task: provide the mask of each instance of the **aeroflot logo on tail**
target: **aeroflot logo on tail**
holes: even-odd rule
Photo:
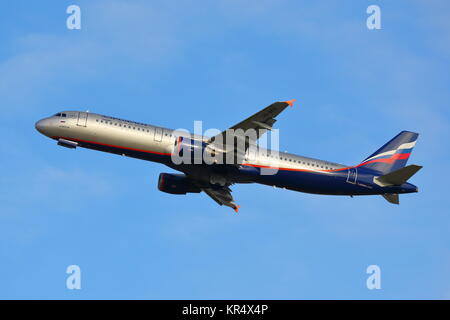
[[[188,130],[182,129],[175,130],[174,135],[178,137],[175,141],[174,147],[171,154],[172,162],[177,165],[188,164],[206,164],[210,165],[219,164],[240,164],[252,161],[261,157],[265,157],[273,159],[274,166],[269,168],[260,168],[260,174],[265,175],[272,175],[277,173],[278,169],[276,165],[279,154],[279,129],[274,129],[270,130],[270,134],[264,129],[255,129],[251,128],[246,130],[240,129],[229,129],[223,132],[217,129],[208,129],[203,133],[202,121],[194,121],[194,133],[192,136]],[[201,139],[202,136],[211,138],[205,138]]]
[[[397,160],[399,160],[408,159],[416,143],[416,141],[411,142],[402,144],[398,147],[396,149],[380,153],[372,157],[368,158],[364,161],[364,163],[375,162],[391,162]]]

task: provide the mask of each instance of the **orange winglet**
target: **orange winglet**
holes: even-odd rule
[[[292,107],[294,103],[296,100],[297,99],[291,99],[293,100],[285,101],[288,105]]]
[[[237,214],[240,207],[238,204],[234,209]]]

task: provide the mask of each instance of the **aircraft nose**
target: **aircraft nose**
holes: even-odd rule
[[[48,127],[49,126],[48,121],[47,119],[43,119],[36,122],[35,125],[36,130],[43,134],[45,134],[46,130]]]

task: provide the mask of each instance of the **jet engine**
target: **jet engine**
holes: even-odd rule
[[[183,174],[178,174],[160,173],[158,181],[158,188],[160,191],[172,194],[178,194],[197,193],[202,192],[200,188],[193,184],[192,180]]]

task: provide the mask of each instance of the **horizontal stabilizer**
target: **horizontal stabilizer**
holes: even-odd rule
[[[399,204],[399,195],[397,194],[383,194],[382,196],[389,202],[395,204]]]
[[[406,182],[410,178],[418,171],[423,168],[422,167],[414,164],[410,165],[402,168],[395,171],[393,171],[380,177],[378,177],[378,181],[379,181],[386,184],[395,185],[401,185]]]
[[[410,178],[418,171],[422,168],[422,166],[414,165],[410,165],[389,173],[380,177],[376,178],[377,182],[382,184],[385,185],[401,185],[407,181]]]

